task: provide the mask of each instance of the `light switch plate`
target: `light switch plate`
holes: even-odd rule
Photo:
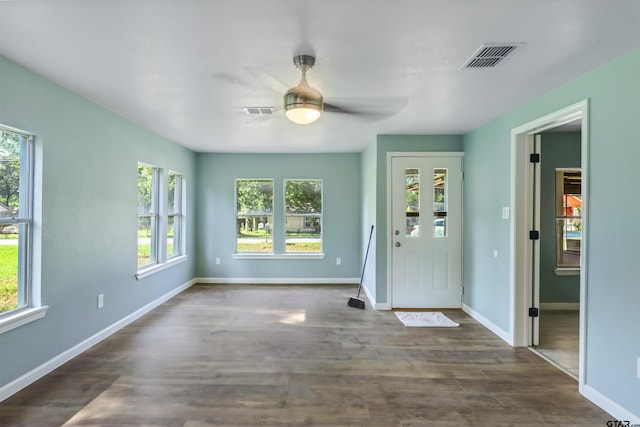
[[[510,217],[510,208],[508,207],[502,207],[502,219],[509,219]]]

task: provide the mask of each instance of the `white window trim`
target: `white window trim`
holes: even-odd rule
[[[20,134],[30,140],[28,157],[29,161],[27,175],[28,184],[27,185],[28,199],[29,234],[27,243],[30,247],[26,270],[28,293],[28,305],[20,308],[3,313],[0,317],[0,335],[44,317],[49,306],[41,306],[40,277],[40,233],[39,229],[41,220],[41,201],[35,196],[41,194],[42,172],[41,158],[43,149],[36,143],[35,135],[16,128],[0,125],[0,129]]]
[[[140,161],[138,163],[155,169],[156,173],[157,188],[152,189],[156,201],[151,204],[156,213],[156,262],[138,267],[137,272],[133,275],[137,280],[141,280],[154,274],[189,260],[186,251],[186,182],[182,173],[170,170],[165,176],[164,168]],[[168,206],[168,173],[173,173],[180,177],[180,213],[176,216],[180,216],[180,254],[168,257],[167,250]]]
[[[315,258],[320,259],[324,259],[325,255],[324,254],[324,180],[315,178],[285,178],[282,185],[283,191],[283,210],[284,228],[283,232],[284,248],[284,254],[285,258],[277,258],[280,259],[311,259]],[[307,253],[303,252],[287,252],[286,249],[287,238],[286,221],[288,217],[313,217],[320,218],[321,229],[320,234],[320,251],[318,252]],[[286,209],[287,205],[286,196],[286,185],[288,181],[299,182],[305,182],[316,181],[320,182],[321,188],[321,212],[312,214],[287,214]]]
[[[167,225],[168,223],[168,217],[179,218],[179,232],[178,245],[180,249],[179,254],[175,255],[171,255],[167,254],[167,262],[178,259],[186,255],[186,225],[186,208],[185,197],[186,183],[184,177],[181,173],[169,170],[167,177],[173,173],[179,180],[179,191],[174,190],[174,200],[177,194],[179,200],[178,204],[180,211],[170,215],[167,207]],[[168,239],[167,234],[165,229],[163,246],[164,245],[166,251],[167,244],[166,239]],[[176,244],[175,221],[174,219],[174,245]],[[168,194],[168,184],[167,186],[167,196]],[[176,184],[176,190],[178,187]]]
[[[234,220],[236,224],[234,227],[234,233],[236,233],[234,239],[234,250],[232,254],[232,259],[257,259],[272,258],[276,255],[275,250],[274,232],[275,228],[274,220],[275,221],[274,207],[275,205],[275,178],[236,178],[234,181]],[[270,252],[237,252],[238,242],[237,230],[238,212],[237,206],[238,188],[238,181],[270,181],[272,185],[272,196],[271,215],[262,215],[265,216],[271,216],[272,220],[271,236],[272,240],[272,248]],[[251,215],[241,215],[248,218]]]
[[[273,253],[236,253],[232,254],[232,259],[251,259],[255,260],[262,259],[264,260],[269,259],[275,260],[308,259],[325,259],[325,253],[296,253],[292,252],[290,253],[277,254]]]
[[[173,266],[179,264],[188,260],[188,255],[181,255],[173,257],[162,263],[158,263],[143,267],[139,269],[135,276],[136,279],[139,280],[143,279]]]
[[[138,267],[137,271],[140,272],[150,269],[161,263],[162,255],[162,250],[160,234],[162,215],[161,208],[159,203],[161,194],[160,189],[160,183],[162,176],[162,169],[155,165],[140,161],[136,164],[152,169],[151,202],[150,211],[142,215],[144,217],[153,218],[151,233],[151,241],[150,258],[155,258],[154,262]],[[137,218],[142,217],[139,212]],[[138,251],[136,256],[139,256]]]
[[[40,307],[31,307],[16,311],[16,312],[4,317],[0,321],[0,334],[4,333],[44,317],[49,306],[42,306]]]
[[[556,267],[554,270],[555,275],[558,276],[579,276],[580,274],[580,267]]]

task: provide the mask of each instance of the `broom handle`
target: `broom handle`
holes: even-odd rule
[[[362,288],[362,284],[365,272],[366,264],[368,256],[370,245],[372,239],[372,235],[374,230],[374,225],[371,225],[371,228],[368,243],[366,252],[363,264],[363,268],[360,281],[359,286],[357,297],[358,299]]]

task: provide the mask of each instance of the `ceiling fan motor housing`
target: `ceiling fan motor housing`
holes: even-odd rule
[[[323,109],[323,97],[321,93],[309,85],[306,79],[306,73],[315,63],[315,57],[308,55],[299,55],[294,57],[293,61],[296,66],[302,73],[302,78],[299,84],[295,87],[288,90],[284,96],[284,110],[288,117],[294,122],[301,123],[294,118],[293,112],[287,113],[291,110],[300,110],[298,114],[306,114],[305,111],[313,115],[314,119],[304,119],[304,124],[316,120],[319,116]]]

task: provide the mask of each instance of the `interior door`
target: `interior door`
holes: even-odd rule
[[[392,308],[460,308],[462,292],[462,156],[434,156],[420,157],[391,157],[391,169],[392,235],[390,239],[392,246]]]

